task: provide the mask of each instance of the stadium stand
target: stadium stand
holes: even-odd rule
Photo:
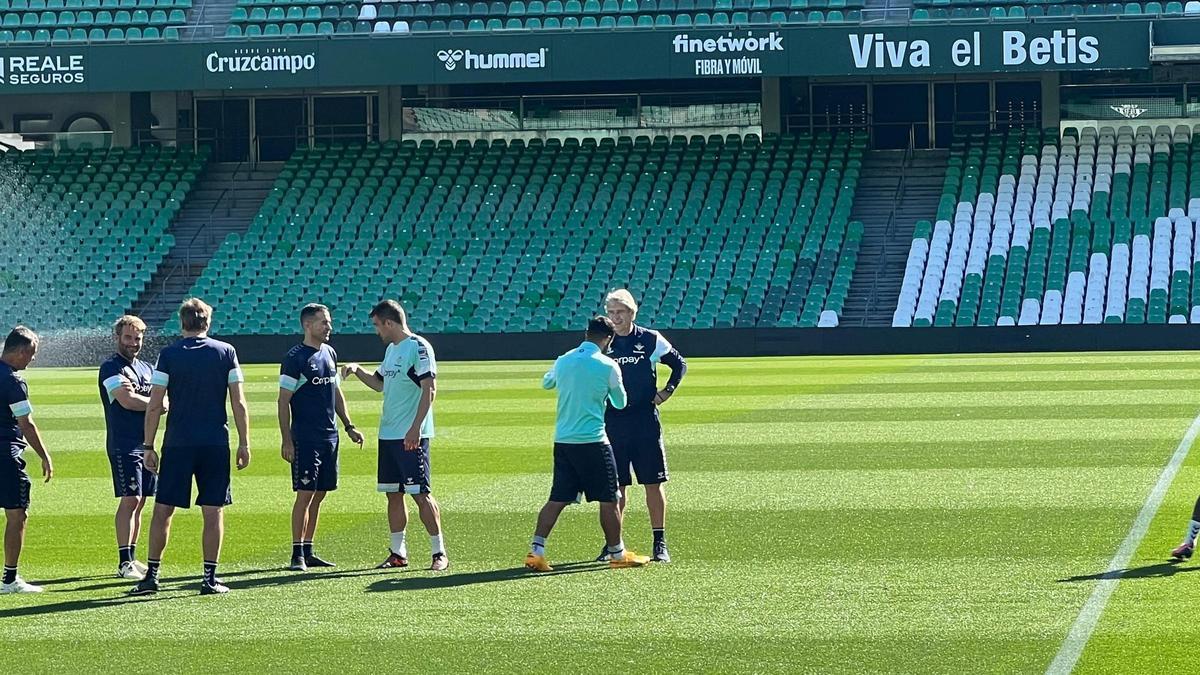
[[[893,324],[897,326],[1001,325],[1200,322],[1200,236],[1200,197],[1200,171],[1193,170],[1200,138],[1189,125],[1068,128],[1060,140],[1057,131],[1011,131],[957,138],[936,223],[922,222],[916,227]]]
[[[989,20],[1006,19],[1021,20],[1044,17],[1148,16],[1189,16],[1200,15],[1200,3],[1192,1],[1186,3],[1177,1],[1163,2],[1085,3],[1065,3],[1037,2],[1022,4],[990,2],[986,0],[914,0],[913,20],[917,22],[980,19]]]
[[[238,0],[226,35],[233,37],[276,35],[323,35],[347,33],[399,33],[433,31],[473,31],[523,29],[607,29],[633,27],[673,27],[860,22],[862,0],[564,0],[501,0],[468,2],[371,0],[359,3],[326,3],[315,0],[305,2],[264,0]]]
[[[42,44],[51,42],[179,40],[179,28],[187,24],[187,12],[192,6],[192,0],[0,0],[0,44]]]
[[[0,312],[12,320],[26,321],[37,330],[104,326],[129,308],[174,243],[168,227],[207,161],[207,154],[149,147],[140,149],[8,151],[0,155],[0,214],[6,222],[22,222],[24,227],[3,227],[0,259]]]
[[[237,0],[226,36],[239,37],[427,32],[559,29],[676,28],[723,26],[846,23],[862,22],[864,3],[860,0],[527,0],[458,1],[424,0],[367,0],[363,2],[329,3],[318,0]],[[914,0],[911,17],[916,22],[963,20],[1024,20],[1041,17],[1144,16],[1200,16],[1200,2],[1054,3],[1013,3],[982,0]]]
[[[866,140],[859,136],[822,134],[814,136],[691,136],[547,140],[390,142],[363,146],[333,145],[296,151],[244,237],[230,234],[192,290],[223,308],[215,330],[232,334],[285,333],[293,329],[293,311],[271,312],[263,308],[298,306],[317,299],[335,308],[344,332],[371,332],[367,311],[381,297],[399,297],[412,309],[421,330],[439,332],[537,331],[569,328],[613,286],[629,286],[642,300],[642,319],[662,327],[797,326],[835,325],[855,268],[862,224],[847,222]]]

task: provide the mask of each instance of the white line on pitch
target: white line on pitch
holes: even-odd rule
[[[1163,500],[1172,482],[1200,431],[1200,413],[1192,422],[1141,508],[1130,530],[1079,614],[1055,658],[1046,671],[1047,675],[1067,675],[1073,671],[1123,573],[1139,546]]]

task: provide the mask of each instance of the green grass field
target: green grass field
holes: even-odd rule
[[[55,454],[57,478],[35,488],[22,575],[48,589],[47,594],[0,597],[5,643],[0,671],[38,672],[78,665],[97,672],[427,671],[572,672],[1044,672],[1200,407],[1200,355],[1142,354],[692,360],[685,384],[663,410],[672,474],[668,533],[675,564],[618,572],[587,562],[601,543],[594,507],[569,508],[549,542],[549,556],[562,573],[538,578],[520,569],[537,512],[548,491],[554,396],[538,388],[544,363],[445,363],[441,367],[433,467],[452,565],[448,573],[373,571],[388,546],[382,496],[374,492],[374,442],[361,451],[343,441],[342,487],[327,500],[316,548],[340,567],[301,575],[281,570],[290,553],[290,479],[280,455],[274,417],[277,366],[247,367],[254,456],[251,468],[235,476],[221,574],[235,592],[223,597],[198,597],[199,512],[180,512],[163,568],[166,592],[148,600],[123,597],[131,583],[114,579],[113,501],[95,370],[34,370],[27,373],[36,418]],[[1200,451],[1190,455],[1097,626],[1077,673],[1181,672],[1193,665],[1200,627],[1191,617],[1200,588],[1200,566],[1162,564],[1181,534],[1200,486]],[[371,439],[379,405],[376,395],[355,383],[346,385],[355,421]],[[635,488],[625,534],[628,545],[645,552],[651,539],[640,490]],[[410,556],[425,562],[429,544],[414,515],[409,528]]]

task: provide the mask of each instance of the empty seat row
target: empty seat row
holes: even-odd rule
[[[11,29],[19,28],[90,26],[148,26],[164,27],[168,25],[180,26],[186,24],[186,14],[181,8],[171,10],[136,10],[132,12],[125,10],[116,11],[102,10],[94,12],[90,10],[52,12],[46,11],[39,13],[30,12],[22,14],[12,12],[0,14],[0,26]]]
[[[858,10],[843,12],[839,10],[804,12],[800,11],[767,13],[761,12],[748,13],[744,12],[703,14],[683,14],[648,16],[601,16],[528,18],[490,19],[473,19],[465,21],[459,19],[426,21],[422,20],[377,21],[375,14],[365,8],[360,20],[353,27],[345,26],[337,28],[334,32],[410,32],[520,30],[655,27],[724,26],[836,23],[860,21],[861,17]],[[373,22],[373,28],[360,24]]]
[[[107,28],[95,27],[88,29],[76,27],[71,29],[57,28],[52,31],[47,28],[34,30],[24,29],[16,30],[0,29],[0,44],[37,44],[77,42],[158,40],[177,41],[180,37],[178,26],[168,26],[162,29],[151,26],[143,28],[131,27],[125,28]]]
[[[123,9],[127,10],[142,9],[148,10],[155,9],[191,9],[193,0],[0,0],[0,12],[35,12],[89,9],[94,10],[105,9],[112,10]]]
[[[861,2],[854,0],[569,0],[530,1],[514,0],[510,2],[443,2],[363,2],[364,7],[391,5],[399,16],[406,18],[466,18],[607,15],[631,15],[682,12],[761,11],[807,9],[861,9]]]
[[[1200,15],[1200,0],[1190,0],[1185,3],[1179,1],[1134,3],[1046,4],[1013,5],[982,2],[958,3],[934,2],[929,6],[915,8],[912,13],[912,20],[918,22],[956,20],[967,19],[1020,20],[1043,17],[1140,16],[1187,16]]]

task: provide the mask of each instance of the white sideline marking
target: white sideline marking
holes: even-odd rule
[[[1108,566],[1108,570],[1099,581],[1078,616],[1055,658],[1046,671],[1047,675],[1067,675],[1073,671],[1123,573],[1144,537],[1172,482],[1200,431],[1200,413],[1192,422],[1144,503],[1127,535]]]

